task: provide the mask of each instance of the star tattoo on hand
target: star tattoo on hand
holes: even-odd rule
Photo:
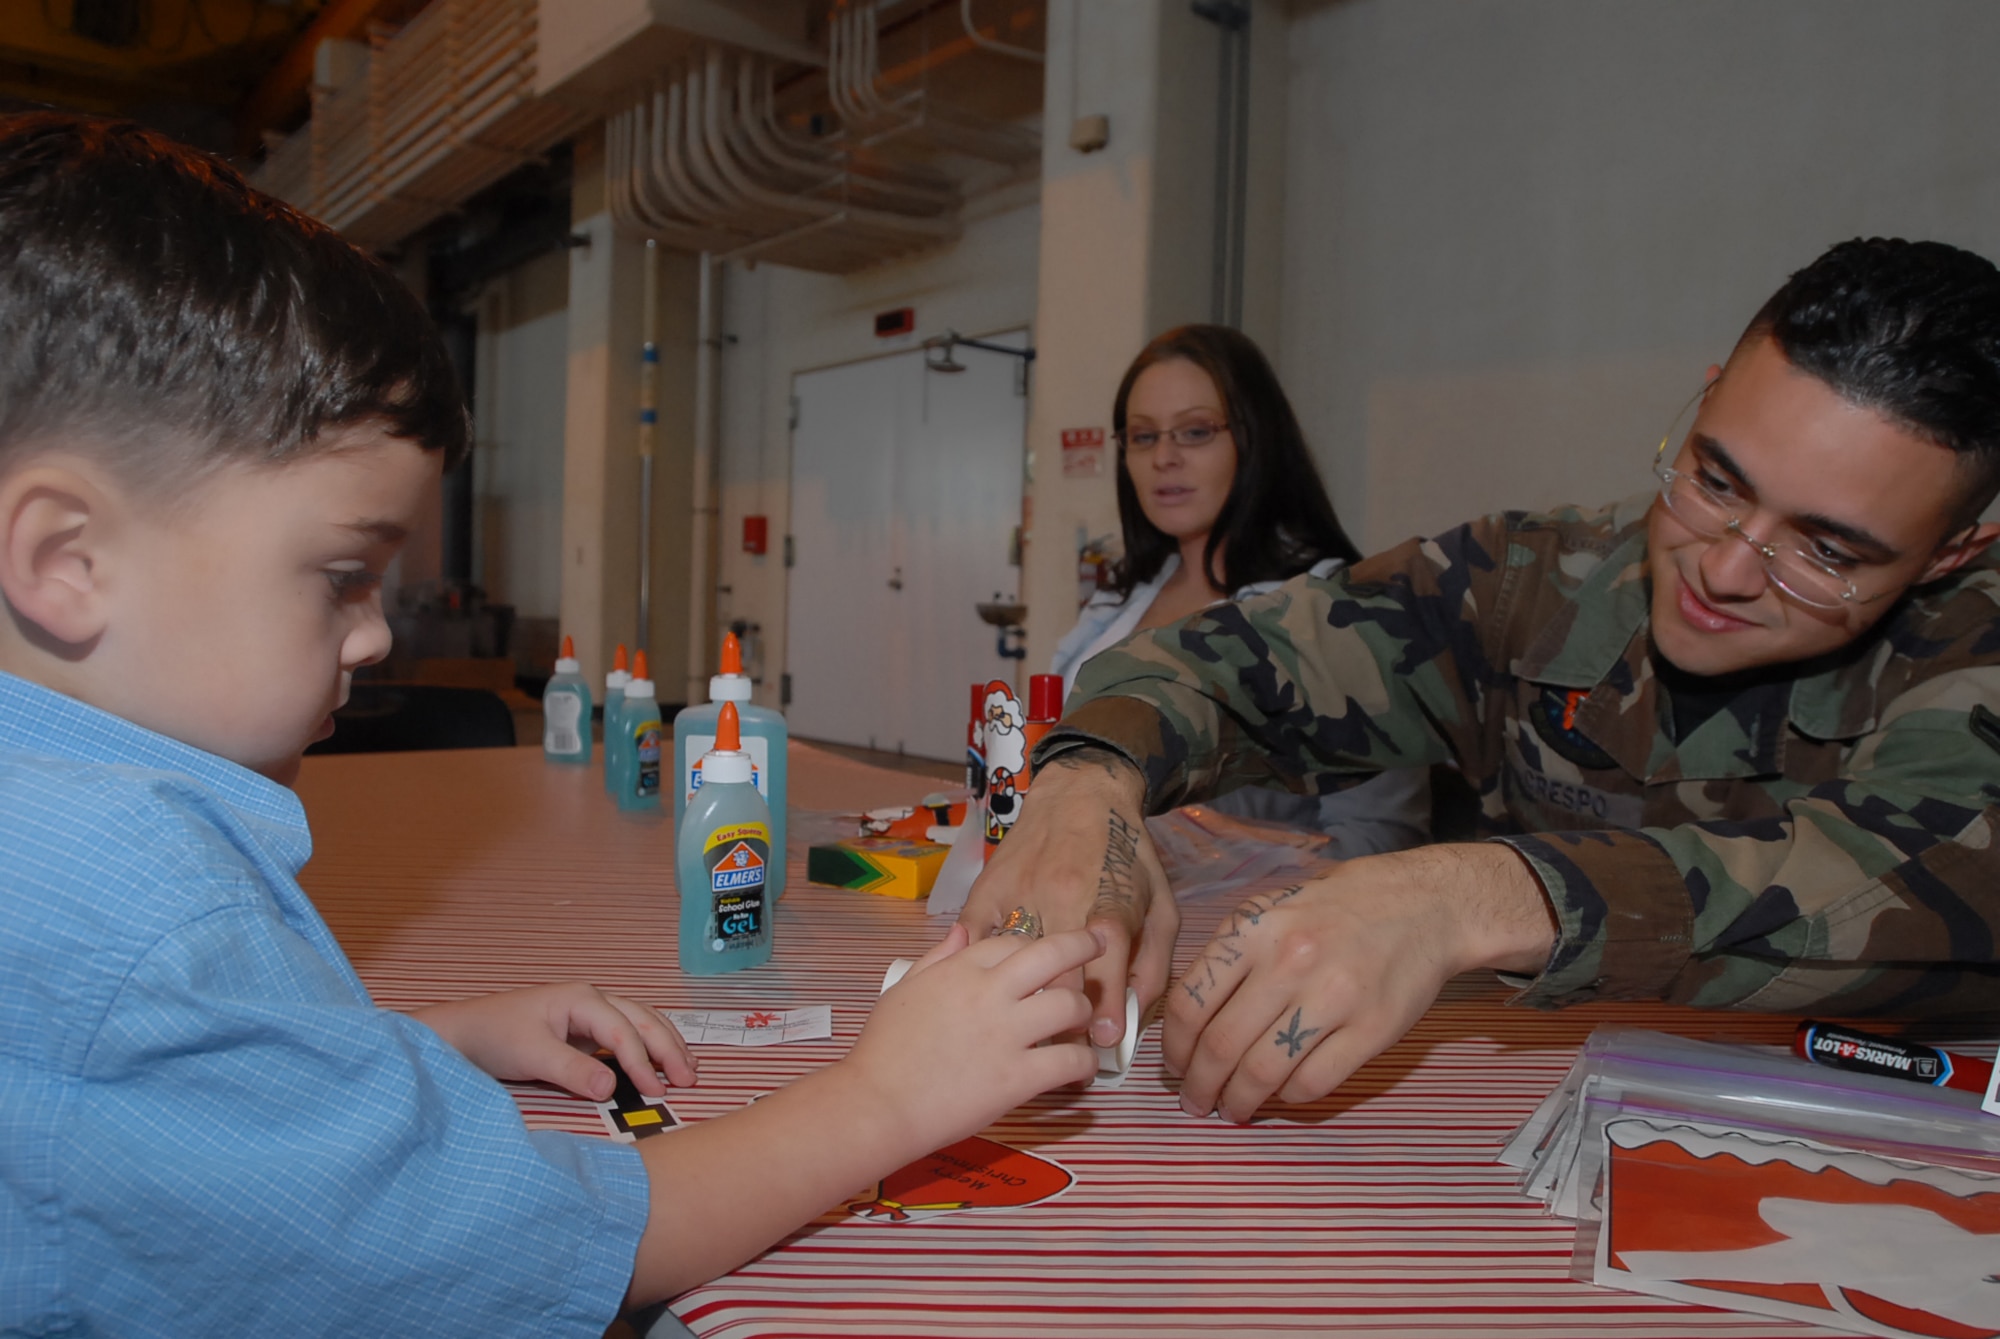
[[[1301,1052],[1307,1040],[1324,1029],[1319,1028],[1301,1029],[1302,1007],[1296,1009],[1287,1029],[1279,1032],[1274,1039],[1274,1044],[1286,1047],[1290,1058],[1296,1058]]]

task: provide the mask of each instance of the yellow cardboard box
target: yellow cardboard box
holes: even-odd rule
[[[950,849],[942,844],[881,838],[855,838],[809,847],[807,867],[808,882],[825,886],[855,889],[908,900],[927,897]]]

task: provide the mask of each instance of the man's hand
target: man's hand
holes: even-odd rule
[[[497,993],[413,1010],[411,1016],[423,1022],[483,1071],[502,1081],[547,1081],[593,1101],[609,1100],[616,1082],[610,1069],[587,1053],[599,1047],[611,1051],[642,1094],[658,1097],[667,1091],[655,1072],[664,1072],[675,1086],[690,1086],[696,1081],[695,1065],[683,1039],[666,1019],[649,1007],[579,981]]]
[[[1248,900],[1230,916],[1168,997],[1163,1045],[1167,1067],[1182,1076],[1183,1109],[1246,1123],[1273,1093],[1286,1102],[1308,1102],[1334,1089],[1367,1060],[1397,1041],[1431,1005],[1450,976],[1480,967],[1538,972],[1554,943],[1555,923],[1538,882],[1520,855],[1500,844],[1438,846],[1350,861],[1325,878]]]
[[[1102,955],[1082,969],[1084,988],[1092,1003],[1090,1041],[1099,1046],[1115,1046],[1124,1032],[1124,995],[1129,982],[1147,1006],[1164,991],[1180,915],[1143,822],[1144,781],[1119,754],[1089,747],[1062,754],[1035,773],[1020,816],[973,887],[959,920],[975,940],[993,932],[1016,905],[1037,913],[1047,933],[1080,928],[1097,929],[1106,946]]]

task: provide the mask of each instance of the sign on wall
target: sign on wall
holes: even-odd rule
[[[1102,427],[1065,429],[1061,431],[1062,459],[1062,473],[1064,478],[1102,478],[1106,433]]]

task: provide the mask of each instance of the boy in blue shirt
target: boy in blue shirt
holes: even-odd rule
[[[1095,1061],[1081,1042],[1037,1045],[1086,1021],[1084,996],[1051,983],[1098,953],[1088,934],[967,942],[958,930],[880,1005],[849,1056],[744,1110],[635,1147],[527,1129],[496,1078],[549,1081],[602,1100],[613,1078],[586,1050],[608,1048],[648,1095],[695,1078],[682,1042],[652,1009],[574,983],[446,1004],[405,1016],[377,1008],[295,880],[311,843],[291,782],[305,746],[328,733],[353,671],[388,651],[379,582],[467,433],[444,351],[417,303],[388,271],[320,226],[251,190],[227,167],[134,126],[37,113],[0,118],[0,1334],[600,1334],[622,1305],[654,1302],[736,1266],[854,1190],[1046,1089],[1089,1077]]]

